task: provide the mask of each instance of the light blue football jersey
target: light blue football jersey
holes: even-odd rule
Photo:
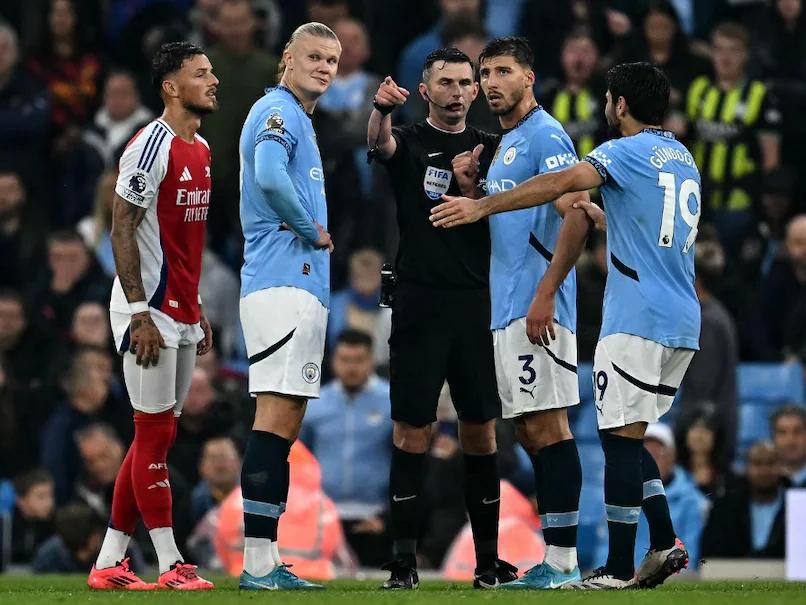
[[[244,263],[241,270],[241,297],[265,288],[286,286],[303,289],[316,296],[326,308],[329,303],[330,269],[329,251],[317,249],[282,225],[283,221],[272,208],[263,190],[257,185],[255,177],[255,150],[259,144],[282,145],[289,155],[288,172],[301,205],[312,220],[327,228],[327,210],[324,186],[324,175],[315,133],[309,116],[298,99],[286,87],[278,86],[267,89],[266,94],[255,103],[248,114],[240,138],[240,216],[245,240],[244,249]]]
[[[617,333],[633,334],[669,347],[699,349],[701,310],[694,286],[694,246],[701,207],[700,176],[691,153],[669,132],[653,129],[646,129],[636,135],[605,142],[584,158],[595,167],[605,180],[601,190],[608,222],[608,270],[600,338]]]
[[[491,242],[490,284],[492,316],[491,325],[492,330],[506,328],[512,321],[525,317],[538,285],[550,263],[563,219],[551,203],[541,206],[491,215],[489,219]],[[488,195],[511,189],[520,183],[538,174],[560,170],[578,162],[573,144],[559,122],[539,106],[532,110],[511,129],[504,134],[488,172],[486,183]],[[573,268],[560,287],[556,297],[555,321],[572,332],[576,332],[576,277]]]

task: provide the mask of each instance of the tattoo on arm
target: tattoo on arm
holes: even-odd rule
[[[136,230],[145,216],[147,209],[130,203],[119,196],[115,195],[113,210],[113,223],[111,233],[111,239],[116,269],[124,292],[129,302],[141,301],[146,299],[141,275],[139,250],[136,238]]]

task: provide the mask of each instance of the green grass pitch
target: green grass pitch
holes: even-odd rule
[[[673,582],[653,591],[637,591],[586,593],[560,591],[544,592],[511,592],[474,591],[469,585],[438,582],[424,582],[418,591],[389,593],[378,590],[378,581],[340,581],[328,583],[326,591],[313,593],[289,592],[238,592],[236,580],[228,578],[210,578],[217,582],[216,590],[204,593],[179,593],[164,591],[142,593],[128,592],[90,591],[86,586],[84,576],[0,576],[0,603],[11,605],[29,605],[51,603],[78,605],[85,603],[151,603],[155,604],[206,603],[213,605],[270,603],[276,605],[304,603],[330,605],[377,605],[455,604],[470,605],[476,603],[511,605],[527,603],[552,604],[596,604],[600,603],[668,605],[739,605],[743,604],[778,605],[806,604],[806,583],[762,582]]]

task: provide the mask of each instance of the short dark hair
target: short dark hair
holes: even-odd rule
[[[190,42],[184,41],[180,42],[171,42],[163,44],[153,56],[151,74],[153,87],[159,92],[166,76],[180,69],[186,59],[199,55],[205,54],[202,48]]]
[[[486,45],[479,56],[479,65],[486,59],[502,56],[511,56],[521,66],[529,69],[533,69],[534,59],[534,53],[527,39],[522,37],[507,36],[494,39]]]
[[[13,483],[15,493],[19,497],[25,497],[33,487],[43,484],[53,484],[53,477],[47,470],[40,468],[35,468],[23,472],[14,478]]]
[[[0,288],[0,300],[9,301],[15,302],[24,308],[24,298],[22,294],[17,290],[8,287]]]
[[[724,22],[717,25],[712,31],[712,40],[719,36],[733,40],[739,41],[745,49],[749,48],[750,37],[746,28],[741,24],[733,22]]]
[[[662,122],[669,106],[670,84],[668,78],[661,70],[646,61],[635,63],[623,63],[610,68],[606,75],[607,87],[611,94],[613,104],[617,101],[619,97],[624,97],[629,109],[629,113],[637,120],[645,124],[657,125]]]
[[[63,243],[73,243],[77,242],[86,246],[84,239],[75,229],[60,229],[48,234],[47,241],[48,244],[56,242]]]
[[[474,72],[474,66],[468,55],[456,48],[450,47],[437,49],[431,52],[426,58],[423,66],[422,79],[424,82],[429,79],[433,65],[440,60],[446,63],[467,63]]]
[[[104,529],[104,522],[91,508],[82,504],[70,504],[56,512],[54,525],[57,534],[71,553],[75,553],[86,546],[91,536],[95,533],[102,533]]]
[[[776,409],[771,417],[770,423],[770,427],[773,433],[777,424],[780,419],[787,416],[794,416],[800,419],[806,428],[806,408],[803,407],[796,404],[788,404]]]
[[[482,23],[475,16],[467,15],[461,15],[450,19],[446,20],[441,30],[441,37],[445,44],[451,46],[456,42],[469,36],[473,36],[482,40],[486,40],[488,34]]]
[[[372,349],[372,337],[367,333],[363,331],[355,329],[346,329],[339,334],[336,344],[344,344],[354,346],[364,346],[370,350]]]

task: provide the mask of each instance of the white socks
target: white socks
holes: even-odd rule
[[[547,545],[544,562],[556,569],[565,573],[572,571],[578,565],[577,558],[577,551],[576,547],[563,547],[552,545]]]
[[[255,577],[262,577],[268,574],[278,566],[282,564],[279,552],[278,543],[267,538],[246,537],[244,545],[244,571]]]
[[[108,527],[99,553],[95,565],[96,569],[104,569],[113,567],[125,558],[125,554],[130,540],[130,536],[124,532]]]
[[[172,527],[162,527],[149,530],[149,534],[155,549],[158,558],[159,574],[167,572],[170,568],[170,566],[183,559],[175,542],[173,531]]]

